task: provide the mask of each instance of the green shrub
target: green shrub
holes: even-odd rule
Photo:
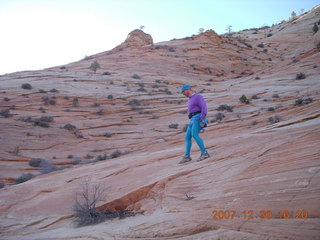
[[[239,98],[240,102],[244,103],[249,104],[250,102],[246,96],[247,95],[243,95]]]
[[[94,61],[90,66],[90,70],[94,71],[95,74],[97,70],[98,69],[100,68],[100,63],[99,65],[98,61]]]

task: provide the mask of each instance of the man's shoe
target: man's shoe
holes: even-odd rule
[[[199,158],[198,160],[197,158],[197,161],[201,161],[210,157],[211,156],[207,153],[209,152],[204,152],[206,153],[202,153]]]
[[[189,156],[184,156],[183,159],[178,163],[181,164],[191,161],[193,159]]]

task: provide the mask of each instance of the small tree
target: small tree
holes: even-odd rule
[[[146,27],[144,25],[140,25],[139,29],[142,30]]]
[[[90,70],[94,71],[95,74],[97,70],[98,69],[100,68],[100,63],[99,65],[98,61],[95,61],[91,64],[90,69]]]
[[[200,34],[204,32],[204,28],[199,28],[199,32],[198,33]]]
[[[297,17],[297,15],[294,10],[291,14],[291,16],[290,20],[295,20]]]
[[[226,29],[225,30],[230,34],[232,31],[232,25],[227,25]]]

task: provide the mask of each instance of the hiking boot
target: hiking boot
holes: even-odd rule
[[[197,161],[201,161],[210,157],[211,156],[207,153],[209,152],[204,152],[206,153],[202,153],[199,158],[198,160],[197,158]]]
[[[191,161],[193,159],[189,156],[184,156],[180,162],[178,163],[181,164]]]

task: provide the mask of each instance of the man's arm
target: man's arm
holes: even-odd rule
[[[201,114],[200,118],[203,119],[207,116],[207,105],[202,95],[199,95],[198,101],[200,102],[198,103],[200,108],[201,108]]]

